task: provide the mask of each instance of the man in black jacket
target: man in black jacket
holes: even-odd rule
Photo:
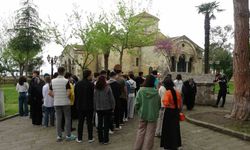
[[[121,129],[120,122],[120,113],[121,105],[120,100],[121,92],[119,83],[117,81],[118,76],[115,72],[111,72],[110,75],[110,80],[108,80],[108,82],[112,90],[113,95],[115,99],[115,102],[116,106],[115,104],[114,117],[114,121],[116,130],[117,130]]]
[[[83,71],[83,80],[78,82],[75,86],[75,91],[74,89],[75,95],[75,101],[79,116],[78,119],[78,137],[76,141],[80,143],[81,142],[82,142],[83,131],[83,127],[85,118],[87,119],[88,137],[88,142],[90,143],[94,142],[93,133],[93,126],[92,121],[93,117],[94,105],[93,98],[94,88],[94,84],[90,81],[92,81],[92,73],[90,70],[87,70]]]
[[[31,113],[32,123],[34,125],[42,125],[42,107],[43,101],[42,89],[45,83],[39,76],[39,71],[33,71],[32,77],[33,75],[33,77],[30,83],[29,91],[29,102],[31,109],[30,108]]]

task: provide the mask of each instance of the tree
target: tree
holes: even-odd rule
[[[109,63],[109,59],[110,53],[112,49],[113,45],[117,44],[116,43],[117,31],[115,26],[106,19],[103,21],[97,22],[95,28],[96,28],[96,32],[95,38],[97,45],[97,46],[101,51],[104,57],[104,69],[107,70],[108,70]]]
[[[119,62],[120,60],[120,64],[122,67],[122,63],[124,52],[126,49],[130,49],[135,47],[139,47],[149,45],[149,44],[154,42],[156,38],[155,39],[155,35],[159,32],[157,31],[153,31],[147,32],[147,29],[155,23],[154,20],[143,20],[143,16],[135,16],[135,11],[132,7],[128,8],[125,3],[126,2],[120,1],[118,4],[118,11],[115,16],[118,25],[117,38],[117,44],[113,46],[119,53],[120,55]]]
[[[205,3],[195,7],[199,8],[198,9],[198,13],[205,15],[204,27],[205,31],[205,46],[204,44],[205,50],[204,56],[205,68],[204,66],[206,75],[208,72],[209,74],[209,53],[210,37],[210,22],[212,19],[216,19],[215,14],[214,16],[214,11],[220,12],[224,10],[220,9],[219,8],[219,2],[214,1],[214,2]]]
[[[232,76],[233,72],[233,60],[231,51],[233,50],[231,40],[233,35],[232,30],[232,26],[228,25],[224,27],[217,26],[211,29],[211,39],[212,43],[210,45],[210,50],[209,61],[213,62],[213,69],[218,71],[222,71],[225,73],[229,80]],[[218,62],[219,60],[219,64],[215,65],[215,62]]]
[[[23,71],[25,68],[26,72],[26,76],[28,71],[29,60],[35,57],[38,53],[42,51],[42,47],[46,39],[45,37],[45,33],[41,28],[41,20],[36,9],[36,7],[32,2],[32,0],[23,0],[22,3],[23,7],[17,11],[16,18],[16,22],[14,26],[14,28],[9,30],[13,35],[8,43],[8,51],[14,55],[11,56],[16,57],[15,54],[17,54],[20,60],[21,59],[22,59],[22,63],[21,61],[16,61],[18,62],[20,67],[19,68],[20,76],[24,75],[23,74]]]
[[[55,42],[63,47],[65,53],[83,70],[87,68],[94,60],[94,59],[98,52],[97,46],[95,38],[96,33],[95,26],[94,16],[90,15],[87,19],[87,23],[85,24],[84,25],[84,20],[81,12],[76,8],[75,8],[72,13],[68,18],[68,25],[64,25],[62,31],[60,31],[59,26],[58,24],[49,22],[48,24],[49,32],[51,36],[51,37]],[[70,51],[76,49],[81,50],[82,54],[82,60],[75,59],[75,56],[71,55]],[[78,44],[71,44],[69,41],[73,39],[76,40],[80,43]]]
[[[234,8],[234,19],[235,31],[234,35],[235,39],[234,52],[233,62],[234,70],[234,81],[235,89],[234,94],[233,107],[231,113],[231,117],[236,119],[239,120],[247,120],[250,114],[250,82],[249,55],[249,1],[247,0],[233,0]]]
[[[13,54],[9,49],[6,48],[2,49],[2,50],[0,54],[0,64],[2,71],[1,69],[1,73],[7,74],[5,73],[10,73],[12,77],[16,80],[17,80],[17,78],[16,73],[20,70],[19,66],[20,68],[19,64],[22,64],[23,60],[22,55],[19,53],[18,55],[17,53]]]
[[[170,65],[171,67],[171,55],[173,51],[173,44],[171,40],[169,39],[163,39],[156,42],[155,52],[156,52],[165,57],[167,69],[168,72],[171,72]]]

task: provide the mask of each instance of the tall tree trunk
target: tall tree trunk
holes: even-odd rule
[[[204,48],[205,46],[204,59],[204,64],[205,64],[204,68],[205,74],[209,73],[209,52],[210,38],[209,39],[210,33],[210,22],[209,13],[206,13],[205,16],[204,28],[205,32],[205,43]]]
[[[122,69],[123,63],[123,58],[124,50],[123,48],[120,52],[119,62],[121,66]]]
[[[19,73],[20,75],[18,76],[23,76],[23,70],[24,72],[23,65],[21,64],[19,64]]]
[[[249,117],[250,111],[250,79],[249,58],[249,4],[248,0],[233,0],[234,6],[234,12],[235,36],[235,40],[234,55],[233,59],[234,73],[233,71],[234,78],[235,90],[234,97],[233,106],[231,114],[231,117],[236,119],[239,120],[245,120]]]
[[[107,70],[108,70],[109,64],[109,58],[110,52],[108,49],[108,52],[107,50],[105,54],[104,52],[104,69]]]
[[[96,70],[94,71],[99,72],[99,59],[98,54],[94,57],[96,57]]]

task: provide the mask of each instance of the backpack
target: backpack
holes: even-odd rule
[[[127,93],[135,93],[136,89],[134,86],[135,82],[132,83],[128,81],[127,82],[129,86],[128,90],[129,92]]]
[[[74,91],[74,85],[72,83],[68,83],[70,84],[70,95],[69,100],[70,98],[70,104],[71,106],[74,105],[75,98]]]

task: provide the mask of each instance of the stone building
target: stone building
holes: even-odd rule
[[[179,72],[195,74],[202,74],[202,65],[203,67],[202,55],[203,49],[201,48],[185,35],[176,37],[168,37],[160,32],[158,26],[160,19],[146,12],[142,12],[134,17],[142,17],[141,21],[152,20],[153,24],[144,30],[147,32],[157,32],[155,37],[155,41],[159,39],[169,38],[173,43],[173,52],[177,52],[171,54],[171,65],[170,67],[172,72]],[[155,52],[155,42],[149,45],[138,47],[124,51],[122,71],[126,73],[132,71],[136,73],[143,71],[146,75],[150,70],[157,69],[161,71],[166,70],[166,62],[164,57],[159,54]],[[73,60],[78,60],[79,63],[83,59],[84,55],[79,45],[74,45],[66,47],[61,56],[61,65],[65,66],[68,71],[80,76],[82,68]],[[102,70],[104,67],[104,60],[103,55],[93,57],[93,61],[88,68],[95,72]],[[114,65],[119,63],[119,52],[111,52],[109,59],[109,70],[112,70]]]

